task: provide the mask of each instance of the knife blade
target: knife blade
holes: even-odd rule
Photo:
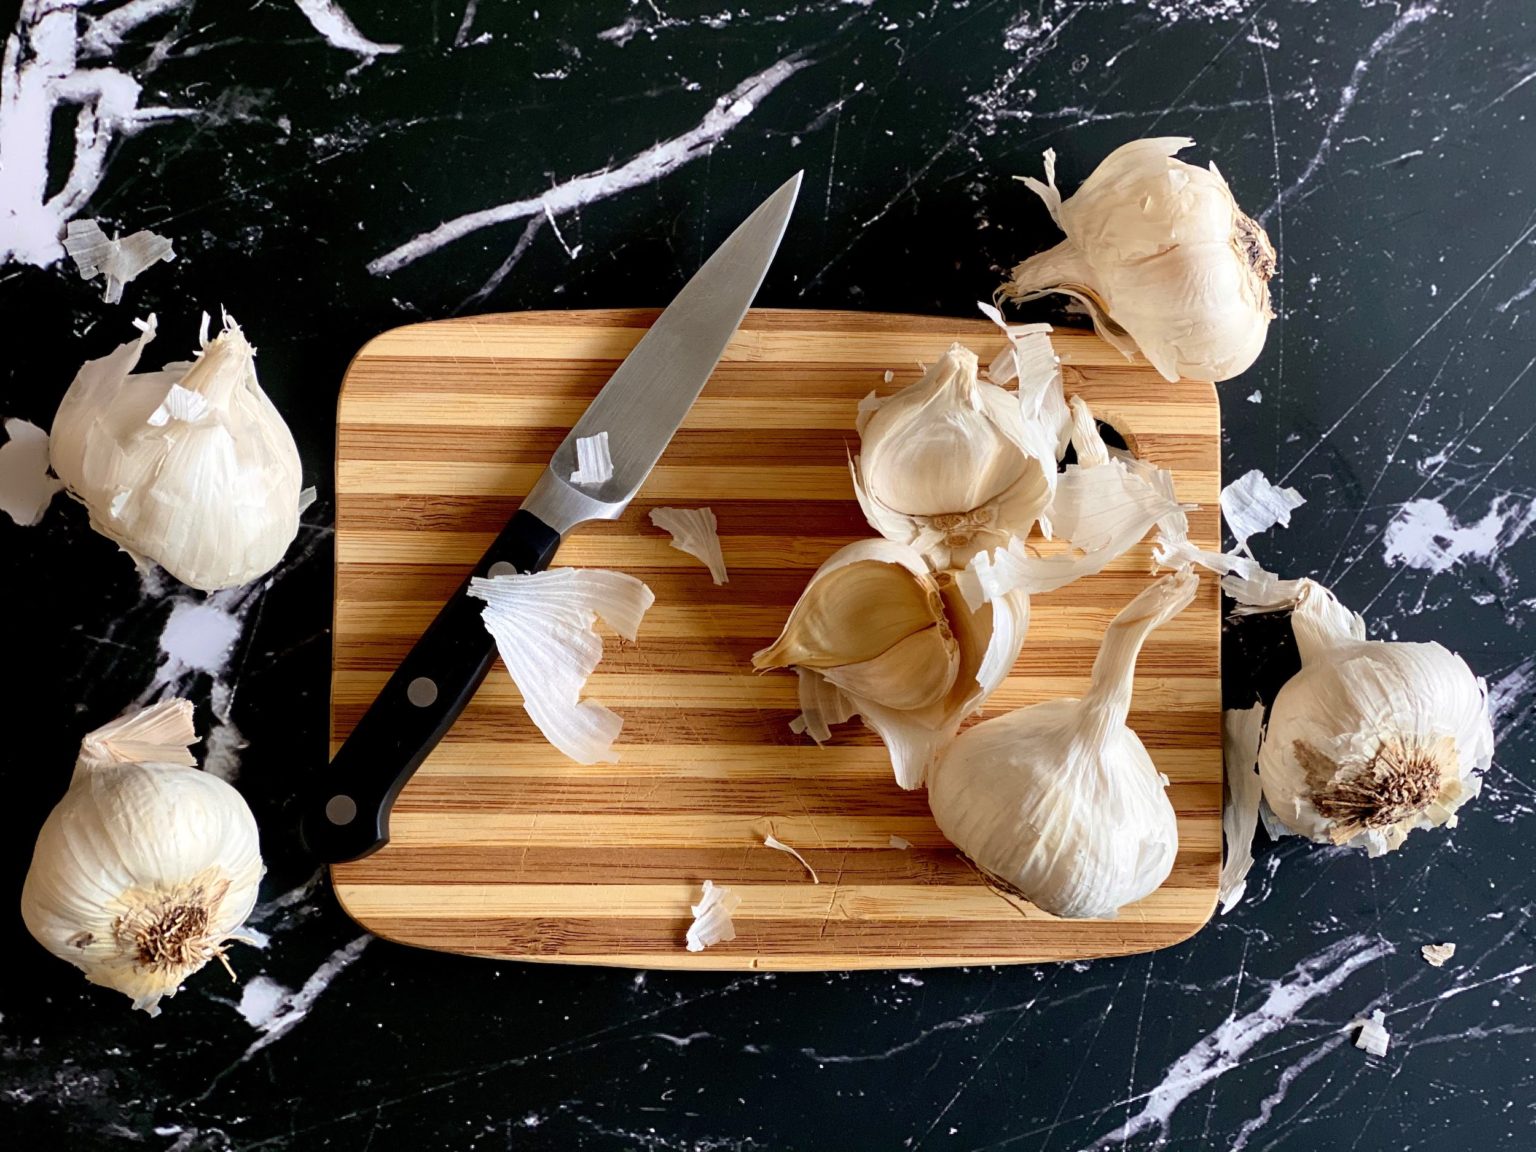
[[[470,577],[543,571],[552,561],[563,537],[586,520],[618,519],[651,472],[714,369],[766,276],[793,211],[803,173],[797,173],[763,202],[709,257],[642,337],[569,432],[505,528],[389,678],[303,802],[299,829],[306,847],[323,862],[335,863],[367,856],[389,841],[389,812],[398,793],[465,708],[495,661],[495,645],[480,619],[482,604],[466,595]],[[568,480],[576,465],[576,439],[607,431],[614,474],[600,484],[576,486]]]

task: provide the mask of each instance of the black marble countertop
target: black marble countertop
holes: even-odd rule
[[[5,965],[0,998],[0,1144],[13,1149],[994,1149],[1511,1150],[1536,1148],[1532,717],[1536,428],[1536,26],[1526,5],[1485,0],[1007,0],[451,3],[26,0],[6,49],[0,104],[0,306],[5,336],[0,413],[46,427],[77,366],[130,337],[132,317],[159,314],[154,362],[186,354],[201,310],[228,307],[259,345],[263,384],[293,426],[318,501],[274,578],[212,607],[240,625],[228,656],[190,661],[161,649],[171,611],[203,598],[139,576],[62,498],[35,528],[0,521],[6,675],[0,840]],[[1273,568],[1329,581],[1380,638],[1441,639],[1490,682],[1501,743],[1483,792],[1454,829],[1420,833],[1383,859],[1291,841],[1262,846],[1247,899],[1180,947],[1133,958],[1042,967],[809,975],[688,975],[493,963],[409,950],[359,934],[296,844],[293,796],[326,752],[333,405],[345,361],[370,335],[403,322],[488,310],[662,304],[748,209],[797,168],[807,173],[799,211],[758,303],[972,315],[1005,266],[1056,239],[1039,202],[1014,180],[1054,146],[1067,189],[1117,143],[1144,134],[1190,134],[1270,232],[1281,258],[1269,344],[1254,370],[1222,386],[1227,475],[1258,467],[1308,497],[1290,527],[1254,542]],[[137,700],[171,690],[189,693],[261,823],[269,871],[255,922],[269,946],[235,953],[241,985],[205,969],[152,1021],[35,946],[15,910],[36,830],[65,787],[80,736]],[[56,237],[72,215],[172,236],[178,251],[109,305],[60,258]],[[1241,705],[1285,661],[1271,632],[1239,626],[1226,635],[1227,702]],[[451,217],[525,200],[524,211],[379,274],[369,264]],[[1352,1046],[1349,1021],[1379,1007],[1393,1040],[1384,1058]],[[1445,968],[1428,967],[1418,948],[1447,939],[1459,948]]]

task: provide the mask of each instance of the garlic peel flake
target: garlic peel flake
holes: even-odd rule
[[[707,879],[703,883],[703,891],[700,903],[690,906],[694,919],[687,931],[685,939],[686,949],[691,952],[699,952],[717,943],[732,941],[737,937],[731,916],[741,904],[741,896],[728,888]]]
[[[1289,527],[1291,511],[1305,503],[1305,498],[1294,488],[1281,488],[1272,484],[1261,470],[1253,469],[1223,488],[1219,498],[1222,513],[1239,549],[1246,549],[1248,539],[1277,525]]]
[[[815,870],[800,852],[791,846],[771,835],[767,835],[764,840],[764,845],[769,848],[786,853],[797,859],[810,875],[814,884],[819,884],[819,878]]]
[[[1454,956],[1456,949],[1456,944],[1452,942],[1434,944],[1426,944],[1421,947],[1421,955],[1426,962],[1434,967],[1441,967]]]
[[[120,303],[123,287],[156,262],[174,260],[175,254],[170,240],[151,231],[143,230],[118,238],[106,236],[96,220],[78,219],[69,222],[62,245],[76,264],[82,279],[89,280],[99,275],[104,277],[104,303]]]
[[[49,435],[28,421],[12,417],[3,422],[8,439],[0,448],[0,507],[18,526],[34,526],[41,521],[53,498],[64,485],[49,473]]]
[[[579,764],[612,763],[619,759],[611,746],[624,725],[621,717],[594,700],[580,698],[588,678],[601,659],[604,644],[594,628],[599,618],[627,640],[634,641],[645,612],[654,602],[654,593],[638,579],[620,572],[567,568],[529,574],[521,573],[471,579],[468,594],[487,603],[481,615],[535,725],[550,743]]]
[[[612,478],[614,469],[609,444],[609,433],[605,429],[591,436],[575,439],[575,448],[577,456],[577,468],[570,474],[570,481],[575,484],[590,486],[601,484]]]
[[[1219,878],[1219,901],[1222,914],[1229,912],[1244,895],[1247,875],[1253,863],[1252,844],[1257,828],[1262,791],[1257,764],[1263,733],[1264,706],[1257,703],[1248,709],[1230,709],[1223,713],[1223,748],[1226,782],[1226,795],[1222,818],[1223,835],[1226,842],[1226,856]]]
[[[729,581],[718,532],[717,520],[711,508],[706,507],[694,509],[669,507],[660,507],[651,510],[649,517],[653,524],[672,536],[672,547],[700,559],[710,571],[714,584],[723,585]]]
[[[1351,1024],[1359,1026],[1354,1043],[1356,1047],[1378,1057],[1384,1056],[1388,1049],[1390,1034],[1384,1027],[1384,1014],[1380,1009],[1372,1011],[1369,1018],[1356,1020]]]
[[[184,980],[214,958],[223,959],[223,944],[234,938],[254,906],[263,869],[255,820],[240,793],[221,779],[196,769],[187,746],[195,740],[190,702],[173,698],[101,727],[85,737],[69,789],[42,826],[23,888],[21,910],[29,932],[51,952],[81,969],[89,981],[130,995],[135,1007],[157,1016],[161,999],[175,994]]]

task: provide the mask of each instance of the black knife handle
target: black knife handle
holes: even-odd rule
[[[343,744],[304,805],[299,831],[308,849],[322,861],[332,863],[360,858],[380,849],[389,840],[389,809],[403,786],[460,715],[488,673],[497,651],[481,617],[483,602],[469,597],[467,577],[396,669]],[[560,543],[560,535],[533,514],[519,508],[470,575],[483,577],[510,570],[529,574],[547,569]]]

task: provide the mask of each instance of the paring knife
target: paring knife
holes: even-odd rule
[[[682,289],[608,381],[557,449],[533,488],[470,575],[479,577],[547,569],[565,535],[585,520],[617,519],[646,479],[705,384],[750,305],[776,253],[797,198],[803,172],[780,187],[737,228]],[[333,759],[301,813],[301,833],[308,848],[323,861],[335,863],[367,856],[387,843],[390,808],[403,786],[456,720],[486,676],[497,653],[481,618],[482,603],[467,596],[468,576],[392,675]],[[607,431],[614,475],[597,486],[573,485],[568,478],[577,467],[575,440]]]

